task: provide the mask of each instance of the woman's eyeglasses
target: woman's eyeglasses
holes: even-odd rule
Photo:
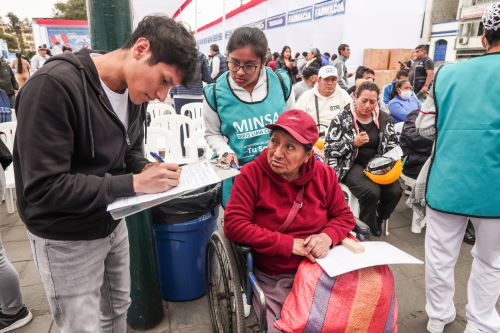
[[[238,72],[240,68],[243,68],[243,71],[247,74],[253,74],[260,65],[254,64],[243,64],[243,65],[237,62],[232,61],[228,61],[228,69],[233,72]]]

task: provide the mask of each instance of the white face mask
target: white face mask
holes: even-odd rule
[[[406,100],[410,99],[411,95],[412,97],[413,92],[410,90],[400,91],[400,96],[401,98]]]

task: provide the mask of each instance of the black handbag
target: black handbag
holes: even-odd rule
[[[8,148],[2,140],[0,140],[0,163],[2,167],[4,170],[12,163],[13,159],[12,153],[10,152]]]

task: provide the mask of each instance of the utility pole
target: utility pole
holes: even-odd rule
[[[129,236],[130,252],[131,294],[132,303],[128,311],[127,323],[135,329],[148,329],[157,325],[163,319],[163,308],[159,283],[155,246],[152,225],[151,211],[147,210],[126,218]],[[87,12],[89,20],[92,49],[97,50],[110,51],[120,48],[131,34],[132,24],[130,5],[129,0],[87,0]]]

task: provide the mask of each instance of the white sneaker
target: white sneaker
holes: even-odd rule
[[[479,333],[484,332],[479,329],[473,324],[471,322],[467,322],[466,329],[465,327],[464,333]]]
[[[456,316],[456,314],[454,314],[452,318],[448,321],[444,321],[436,319],[429,319],[427,325],[427,331],[430,333],[442,333],[446,325],[454,321]]]

